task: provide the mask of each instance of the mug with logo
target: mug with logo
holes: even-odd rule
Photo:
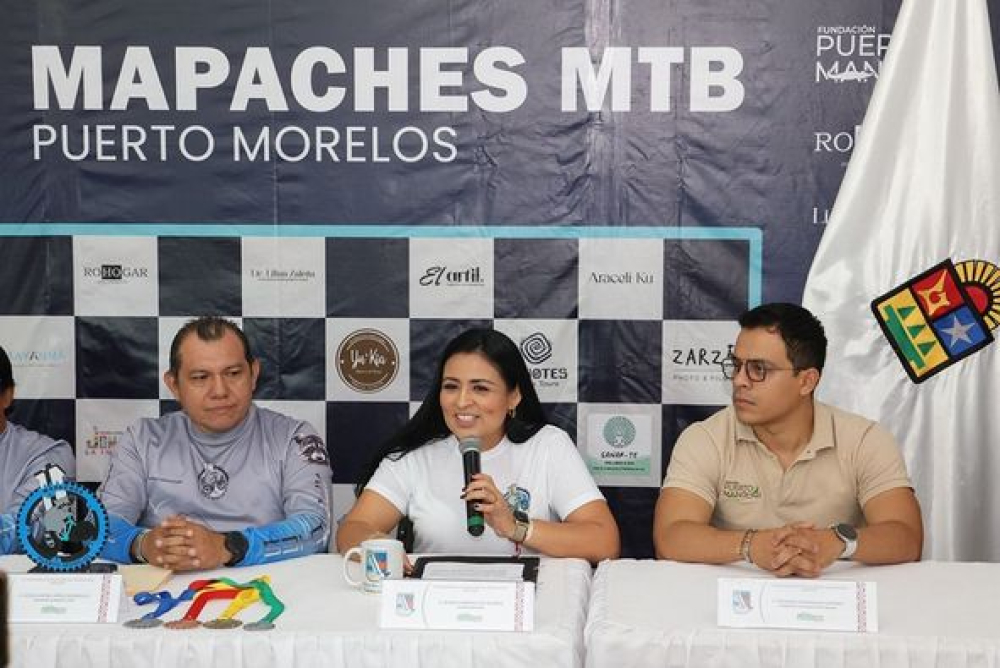
[[[365,593],[378,594],[382,589],[382,581],[386,579],[403,579],[404,548],[401,541],[387,538],[365,540],[357,547],[352,548],[344,554],[344,576],[348,583],[356,587],[360,587]],[[359,555],[361,567],[361,580],[355,580],[351,575],[352,556]]]

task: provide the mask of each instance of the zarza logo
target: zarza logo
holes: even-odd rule
[[[722,362],[731,355],[733,346],[729,345],[725,350],[701,348],[677,349],[672,349],[672,364],[679,366],[721,366]]]
[[[551,358],[553,353],[553,348],[551,343],[543,333],[539,332],[535,332],[522,340],[520,344],[520,349],[522,354],[527,361],[532,364],[540,364]]]

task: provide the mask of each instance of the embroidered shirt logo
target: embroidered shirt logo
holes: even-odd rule
[[[319,436],[312,434],[300,434],[295,435],[293,439],[298,446],[300,455],[303,460],[313,464],[328,464],[329,460],[327,450],[323,441]]]
[[[762,498],[759,485],[744,484],[734,481],[725,481],[723,488],[723,496],[734,499],[757,499]]]

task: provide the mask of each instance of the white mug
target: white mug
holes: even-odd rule
[[[350,549],[344,555],[344,577],[347,582],[356,587],[360,586],[365,593],[377,594],[381,592],[383,579],[403,579],[404,548],[401,541],[387,538],[365,540],[358,546]],[[358,555],[360,559],[362,579],[358,581],[351,577],[350,570],[353,555]]]

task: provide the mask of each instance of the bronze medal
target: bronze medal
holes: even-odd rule
[[[182,619],[166,622],[165,625],[168,628],[178,630],[187,630],[196,628],[201,625],[196,619],[192,619],[182,618]]]

